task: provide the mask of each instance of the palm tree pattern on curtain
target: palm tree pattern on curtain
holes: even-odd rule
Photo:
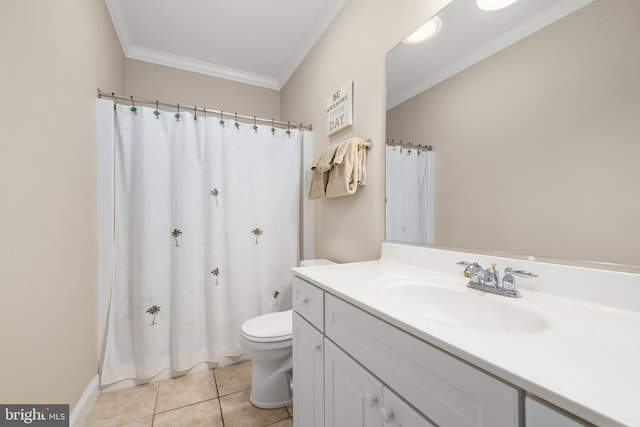
[[[156,324],[155,319],[156,319],[156,315],[161,311],[159,306],[155,305],[152,305],[151,307],[146,310],[146,313],[150,314],[154,317],[152,317],[152,323],[149,325],[152,326]]]

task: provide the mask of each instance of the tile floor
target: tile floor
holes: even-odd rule
[[[251,361],[194,373],[182,377],[122,390],[101,394],[88,420],[87,427],[196,427],[200,426],[217,427],[292,427],[293,407],[268,410],[256,408],[249,401],[251,377]]]

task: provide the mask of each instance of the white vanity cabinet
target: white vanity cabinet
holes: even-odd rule
[[[324,376],[323,335],[297,313],[293,313],[293,331],[292,335],[293,343],[293,386],[294,418],[296,426],[315,427],[324,427]]]
[[[325,294],[325,335],[401,397],[439,427],[472,427],[476,426],[515,427],[523,425],[522,391],[511,385],[491,376],[419,339],[330,294]]]
[[[293,281],[294,330],[293,336],[294,390],[294,425],[301,427],[356,427],[360,426],[471,427],[475,426],[514,427],[523,426],[522,391],[486,373],[344,301],[297,277]],[[324,310],[322,318],[314,315],[321,300]],[[322,400],[318,394],[321,387],[323,392]]]
[[[324,427],[324,338],[323,334],[324,326],[324,291],[296,277],[292,283],[293,309],[294,307],[292,336],[293,346],[293,383],[294,421],[296,426],[313,427]]]

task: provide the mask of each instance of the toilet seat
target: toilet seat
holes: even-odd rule
[[[241,329],[241,336],[248,341],[257,342],[278,342],[292,339],[292,310],[287,311],[270,313],[262,315],[249,319],[242,324]]]

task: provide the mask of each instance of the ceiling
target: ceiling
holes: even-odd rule
[[[111,17],[126,57],[210,75],[277,90],[281,89],[348,0],[183,0],[106,0]]]

